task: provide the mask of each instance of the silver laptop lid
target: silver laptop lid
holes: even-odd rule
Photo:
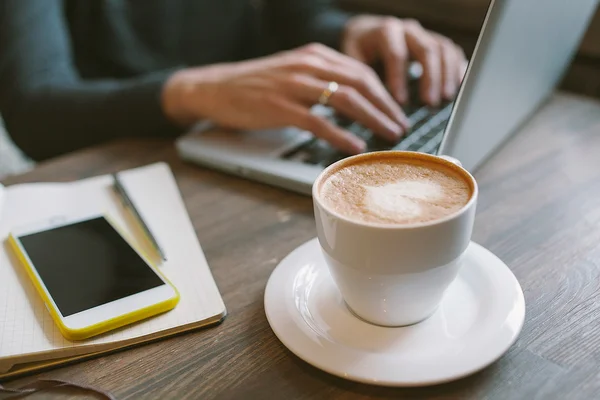
[[[442,142],[437,153],[449,155],[460,160],[467,169],[473,170],[529,116],[554,89],[571,60],[598,4],[598,0],[543,0],[492,0],[462,86],[460,90]]]

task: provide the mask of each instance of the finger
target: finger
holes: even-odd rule
[[[302,48],[301,50],[306,53],[318,56],[323,59],[332,63],[344,65],[348,68],[365,72],[370,68],[360,60],[341,53],[329,47],[317,43],[313,43]]]
[[[409,127],[409,122],[405,115],[385,87],[373,69],[364,63],[353,58],[338,52],[328,47],[320,45],[309,45],[304,48],[308,53],[316,55],[326,62],[317,64],[317,68],[312,70],[318,78],[329,80],[334,80],[338,83],[354,87],[391,118],[406,129]]]
[[[307,51],[317,58],[305,60],[299,65],[302,72],[309,73],[320,79],[328,81],[335,81],[340,84],[344,85],[351,86],[357,90],[373,104],[406,130],[410,127],[410,122],[400,107],[385,88],[375,72],[368,66],[350,57],[337,52],[324,46],[308,47]]]
[[[342,85],[351,87],[357,91],[379,110],[401,127],[404,132],[410,128],[410,122],[395,99],[393,99],[390,94],[385,88],[379,78],[375,76],[371,77],[366,76],[359,71],[355,73],[349,71],[345,71],[343,66],[322,71],[314,76],[329,81],[335,81]]]
[[[344,44],[343,52],[350,57],[355,59],[363,63],[366,63],[366,58],[363,51],[361,50],[357,41],[352,41],[348,43],[347,42],[345,43]]]
[[[401,20],[394,18],[388,18],[383,24],[381,31],[380,51],[384,65],[387,84],[389,89],[397,101],[404,105],[408,100],[407,78],[408,58],[408,51],[404,37],[404,31]]]
[[[427,104],[435,106],[439,104],[442,90],[441,85],[441,60],[439,52],[439,46],[429,33],[416,22],[412,22],[409,24],[405,23],[406,42],[409,50],[421,64],[423,68],[423,73],[420,84],[421,97]]]
[[[344,130],[322,117],[310,113],[309,109],[302,105],[291,102],[280,102],[281,110],[289,115],[289,124],[310,132],[316,136],[328,142],[334,147],[348,154],[358,154],[364,152],[366,148],[365,142],[351,133]]]
[[[345,116],[354,120],[371,130],[375,134],[392,142],[397,142],[402,135],[403,131],[402,127],[393,121],[385,114],[376,107],[357,91],[353,88],[349,86],[341,86],[335,94],[331,98],[329,104],[335,109]]]
[[[402,131],[401,127],[393,121],[384,113],[378,109],[356,90],[349,86],[342,85],[331,96],[328,104],[343,115],[356,121],[370,129],[377,135],[395,142],[400,138]],[[287,81],[286,93],[308,105],[313,104],[327,86],[327,82],[312,77],[308,75],[295,75]]]
[[[454,44],[449,40],[438,35],[437,38],[440,45],[441,64],[442,76],[442,92],[445,100],[451,100],[454,98],[459,82],[456,78],[457,63],[459,64],[458,56]]]

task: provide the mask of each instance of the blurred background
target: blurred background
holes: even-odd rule
[[[462,46],[468,57],[472,53],[490,0],[337,0],[338,7],[351,12],[370,13],[393,15],[404,18],[414,18],[420,21],[425,27],[439,32],[449,37]],[[590,26],[579,48],[578,52],[558,89],[596,98],[600,97],[600,11],[597,9]],[[32,162],[26,158],[12,142],[4,129],[0,117],[0,179],[4,176],[24,172],[33,166]]]

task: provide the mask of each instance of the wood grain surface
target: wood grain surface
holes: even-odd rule
[[[559,93],[475,174],[482,190],[473,238],[505,260],[524,288],[527,310],[524,328],[516,344],[496,363],[475,375],[447,384],[424,388],[398,389],[375,387],[343,380],[324,373],[295,357],[275,338],[264,315],[263,298],[266,281],[276,264],[295,247],[316,235],[310,198],[179,162],[170,141],[122,141],[77,153],[43,164],[29,174],[5,180],[7,184],[42,181],[73,180],[163,160],[171,165],[204,250],[230,314],[218,327],[185,335],[6,383],[10,387],[18,387],[40,378],[66,379],[108,390],[119,399],[367,399],[587,399],[600,398],[600,194],[600,102]],[[81,397],[82,393],[69,390],[49,398]],[[48,393],[30,398],[48,398]]]

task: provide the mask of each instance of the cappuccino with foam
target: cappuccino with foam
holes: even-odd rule
[[[375,154],[341,163],[330,171],[321,184],[318,191],[320,199],[327,208],[347,218],[365,223],[388,224],[411,224],[433,221],[455,213],[464,207],[470,201],[473,191],[468,179],[460,169],[444,161],[434,161],[427,157],[422,157],[417,154],[396,155],[391,153]]]

